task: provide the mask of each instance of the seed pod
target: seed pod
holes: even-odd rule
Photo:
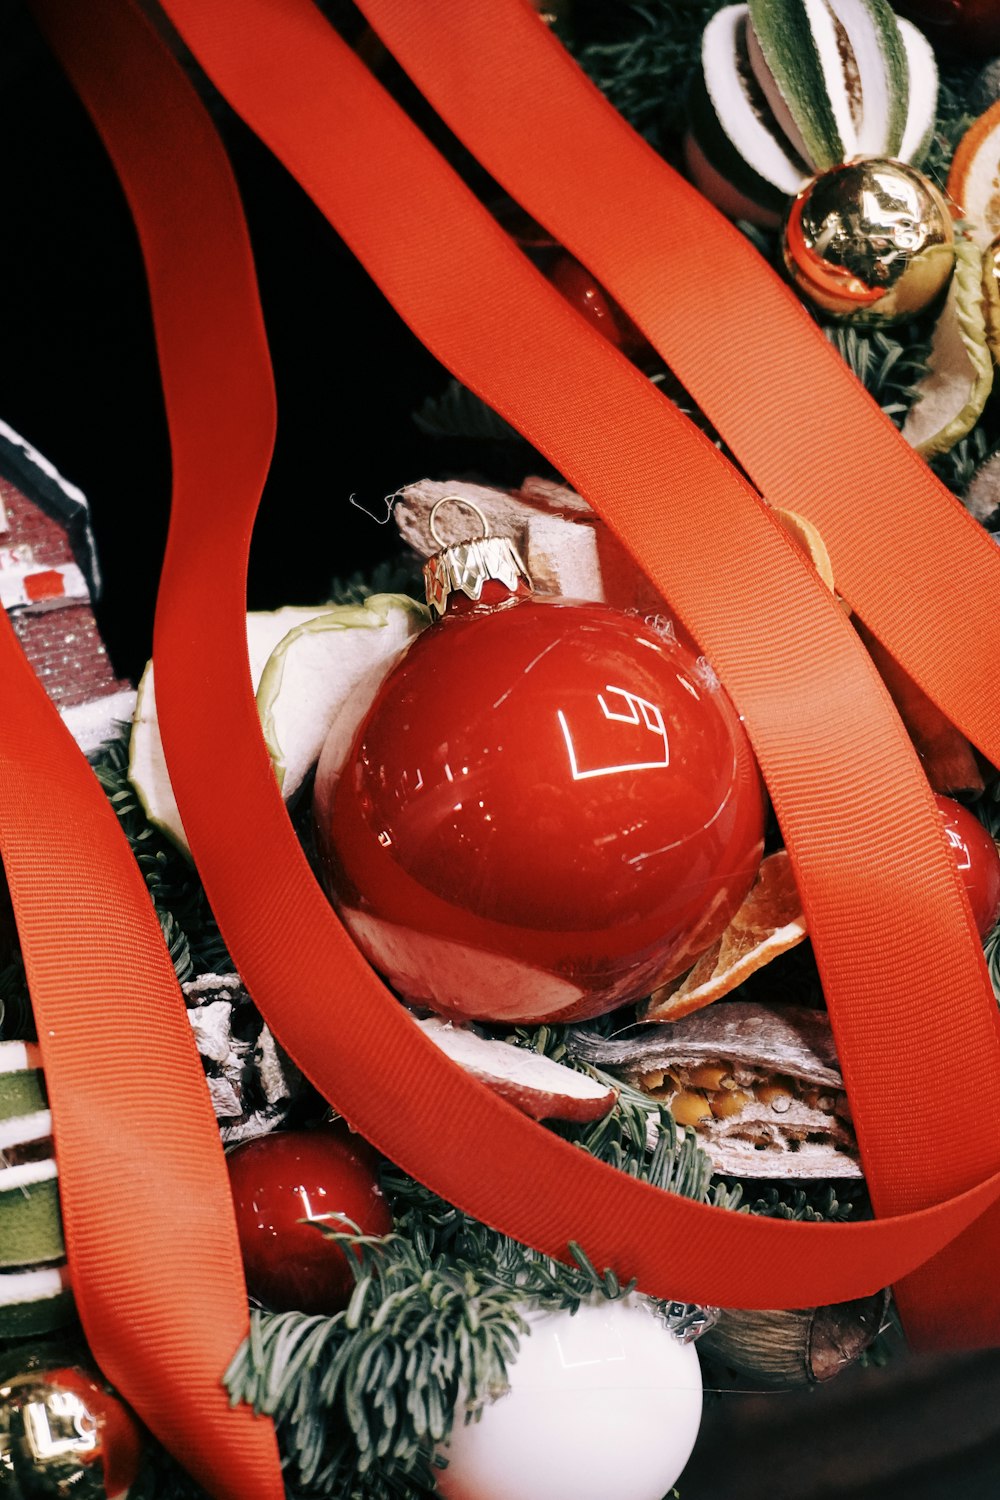
[[[745,1091],[736,1088],[717,1091],[710,1101],[713,1116],[717,1119],[726,1119],[739,1115],[752,1101],[752,1096]]]
[[[763,1387],[787,1387],[825,1382],[855,1363],[877,1336],[886,1312],[889,1295],[887,1290],[870,1297],[824,1307],[789,1311],[724,1310],[717,1323],[699,1342],[699,1350],[738,1374],[742,1382],[749,1378]]]
[[[569,1028],[567,1048],[581,1058],[602,1064],[641,1089],[652,1075],[681,1078],[681,1092],[688,1092],[697,1081],[721,1085],[712,1090],[710,1119],[684,1104],[682,1123],[694,1125],[717,1171],[743,1178],[841,1179],[862,1176],[828,1016],[823,1010],[726,1000],[674,1021],[635,1029],[626,1035],[608,1039],[584,1028]],[[748,1098],[739,1111],[717,1106],[728,1080]]]
[[[671,1099],[669,1107],[672,1115],[677,1124],[687,1126],[694,1126],[701,1122],[711,1121],[712,1111],[704,1094],[682,1090]]]

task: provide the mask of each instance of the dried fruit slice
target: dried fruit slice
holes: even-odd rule
[[[828,550],[821,534],[816,526],[800,513],[786,509],[775,509],[774,515],[798,549],[807,557],[830,592],[834,592],[834,579],[832,566]]]
[[[863,155],[898,157],[903,139],[907,116],[908,73],[907,54],[899,25],[887,0],[826,0],[848,45],[841,48],[844,59],[844,79],[855,123],[858,152]]]
[[[968,232],[980,249],[985,251],[1000,231],[1000,100],[977,119],[963,136],[953,158],[947,181],[948,194],[961,210],[968,224]]]
[[[742,5],[724,7],[711,19],[703,35],[700,70],[695,71],[689,99],[689,111],[697,152],[689,151],[689,167],[705,194],[712,197],[709,184],[698,179],[698,168],[701,158],[751,206],[758,205],[768,216],[765,222],[774,223],[790,197],[797,193],[809,175],[809,164],[795,157],[755,77],[749,59],[747,10]],[[756,221],[756,214],[747,211],[746,216]]]
[[[362,605],[334,607],[293,627],[272,650],[260,675],[256,698],[264,736],[274,764],[276,777],[286,801],[293,797],[318,759],[331,724],[348,700],[356,701],[355,720],[359,721],[398,654],[428,622],[427,610],[405,594],[380,594],[368,597]]]
[[[690,175],[705,195],[726,213],[774,228],[793,197],[815,172],[823,172],[857,156],[889,157],[917,164],[926,152],[936,119],[937,71],[933,51],[916,27],[895,17],[887,0],[749,0],[749,4],[724,6],[707,24],[689,101],[690,130],[684,146]]]
[[[709,948],[683,978],[670,981],[652,994],[643,1018],[652,1021],[671,1021],[698,1010],[732,991],[750,975],[805,939],[807,932],[800,899],[787,852],[782,849],[763,860],[754,886],[721,937]]]
[[[750,63],[787,138],[819,172],[852,157],[858,151],[858,139],[845,80],[844,51],[836,21],[824,0],[748,0]]]
[[[903,426],[903,434],[923,457],[928,458],[949,450],[975,426],[985,406],[993,384],[993,362],[987,342],[986,317],[983,288],[983,252],[971,239],[957,239],[953,247],[955,267],[947,297],[935,326],[928,371],[917,386],[915,398]]]
[[[139,684],[129,748],[129,777],[150,822],[157,827],[187,856],[190,852],[171,785],[160,735],[155,690],[154,668],[151,661],[146,667]],[[255,691],[266,663],[273,649],[287,633],[303,622],[335,607],[327,605],[314,607],[287,606],[272,612],[252,612],[247,615],[248,655],[252,680]]]
[[[932,139],[936,121],[938,86],[938,73],[935,53],[923,33],[909,21],[900,17],[897,24],[906,54],[908,82],[906,123],[897,159],[919,166],[926,155]]]
[[[601,1118],[613,1108],[617,1097],[616,1090],[578,1071],[537,1053],[500,1040],[485,1038],[465,1027],[459,1027],[439,1018],[425,1018],[417,1023],[429,1038],[454,1061],[528,1116],[536,1120],[557,1119],[581,1123]]]

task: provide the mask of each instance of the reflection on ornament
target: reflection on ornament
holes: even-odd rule
[[[763,799],[754,759],[738,717],[710,670],[673,638],[606,606],[529,596],[521,568],[489,561],[490,548],[452,547],[429,564],[430,593],[444,617],[414,642],[379,689],[356,737],[333,725],[317,773],[315,805],[328,889],[359,946],[406,998],[447,1014],[500,1021],[582,1018],[639,998],[667,973],[681,972],[722,932],[752,883],[762,854]]]
[[[948,207],[940,192],[917,170],[900,162],[882,159],[864,159],[838,166],[814,179],[795,198],[786,221],[783,246],[784,261],[795,288],[825,312],[859,323],[889,324],[909,318],[928,306],[946,285],[954,265],[954,233]]]
[[[693,1449],[701,1418],[702,1386],[698,1357],[692,1344],[678,1338],[644,1299],[631,1297],[616,1302],[601,1298],[582,1304],[573,1316],[568,1310],[528,1315],[531,1335],[522,1339],[517,1359],[508,1371],[509,1390],[485,1409],[479,1421],[463,1425],[459,1414],[443,1456],[449,1464],[437,1477],[437,1490],[449,1500],[609,1500],[662,1500],[679,1476]]]
[[[138,1474],[141,1450],[139,1429],[130,1412],[99,1376],[73,1364],[54,1366],[58,1351],[41,1346],[31,1352],[11,1350],[11,1358],[20,1358],[22,1369],[0,1382],[0,1497],[10,1500],[126,1500]]]

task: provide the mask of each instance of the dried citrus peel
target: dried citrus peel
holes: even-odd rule
[[[921,455],[928,458],[949,450],[973,428],[982,412],[993,383],[993,362],[987,342],[983,284],[983,252],[969,237],[955,241],[955,269],[945,303],[935,327],[927,375],[918,384],[916,398],[906,418],[902,433]]]
[[[643,1017],[651,1021],[671,1021],[701,1008],[731,992],[757,970],[804,940],[808,933],[788,854],[782,849],[767,857],[762,863],[753,887],[720,938],[703,954],[685,976],[670,981],[652,993]]]

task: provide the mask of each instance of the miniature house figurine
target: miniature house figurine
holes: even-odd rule
[[[0,421],[0,598],[28,659],[83,751],[90,753],[114,732],[115,721],[130,719],[136,696],[127,684],[116,677],[98,630],[91,603],[100,590],[100,577],[86,497],[8,425]]]

